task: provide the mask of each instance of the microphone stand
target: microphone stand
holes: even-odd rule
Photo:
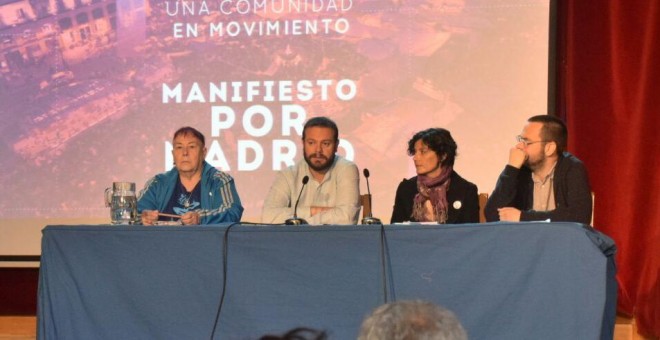
[[[382,225],[382,221],[378,218],[373,217],[371,209],[370,210],[368,216],[364,217],[361,222],[362,224],[367,225]],[[366,169],[363,169],[363,173],[366,179],[368,192],[369,202],[370,209],[372,206],[372,197],[370,191],[369,182],[369,178],[370,174],[368,169],[364,168]]]
[[[361,221],[362,224],[367,225],[381,225],[382,223],[382,222],[379,218],[373,217],[371,213],[370,212],[369,216],[364,217]],[[370,200],[371,202],[371,198],[370,196]]]
[[[285,225],[307,225],[308,223],[305,219],[295,216],[291,218],[290,218],[285,221]]]
[[[309,176],[304,176],[302,180],[302,184],[301,190],[297,199],[296,202],[294,209],[293,217],[286,220],[285,221],[285,225],[307,225],[308,223],[305,219],[297,217],[297,207],[303,190],[305,186],[309,180]]]

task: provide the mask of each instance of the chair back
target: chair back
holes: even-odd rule
[[[360,203],[362,207],[362,216],[363,218],[367,217],[371,215],[371,195],[369,194],[364,194],[360,195]]]
[[[485,223],[486,221],[485,212],[485,207],[488,200],[489,194],[487,193],[479,193],[478,197],[479,209],[479,222],[481,223]]]

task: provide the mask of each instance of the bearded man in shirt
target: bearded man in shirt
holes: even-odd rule
[[[356,224],[360,208],[359,199],[359,175],[357,167],[354,163],[336,154],[339,142],[338,129],[335,123],[327,117],[316,117],[307,121],[304,127],[302,138],[304,157],[294,165],[282,170],[277,176],[265,200],[262,215],[262,223],[283,223],[294,215],[294,210],[298,196],[303,188],[295,215],[314,225],[327,224]],[[310,179],[308,183],[304,185],[302,180],[306,176]]]

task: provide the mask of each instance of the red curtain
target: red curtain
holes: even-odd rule
[[[635,317],[640,334],[660,337],[660,1],[630,0],[589,1],[577,0],[558,0],[557,77],[557,113],[566,119],[569,129],[569,149],[586,163],[595,197],[594,227],[616,240],[619,289],[618,302],[619,311]]]

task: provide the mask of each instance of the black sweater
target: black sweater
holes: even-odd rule
[[[553,185],[556,209],[551,211],[533,211],[533,194],[534,186],[530,169],[524,166],[520,170],[508,164],[500,175],[495,188],[485,207],[485,216],[488,221],[499,221],[498,208],[507,207],[513,207],[521,210],[521,221],[536,221],[549,219],[554,222],[567,221],[589,224],[591,219],[592,207],[592,196],[586,169],[581,161],[568,152],[564,152],[559,159],[555,169]]]

